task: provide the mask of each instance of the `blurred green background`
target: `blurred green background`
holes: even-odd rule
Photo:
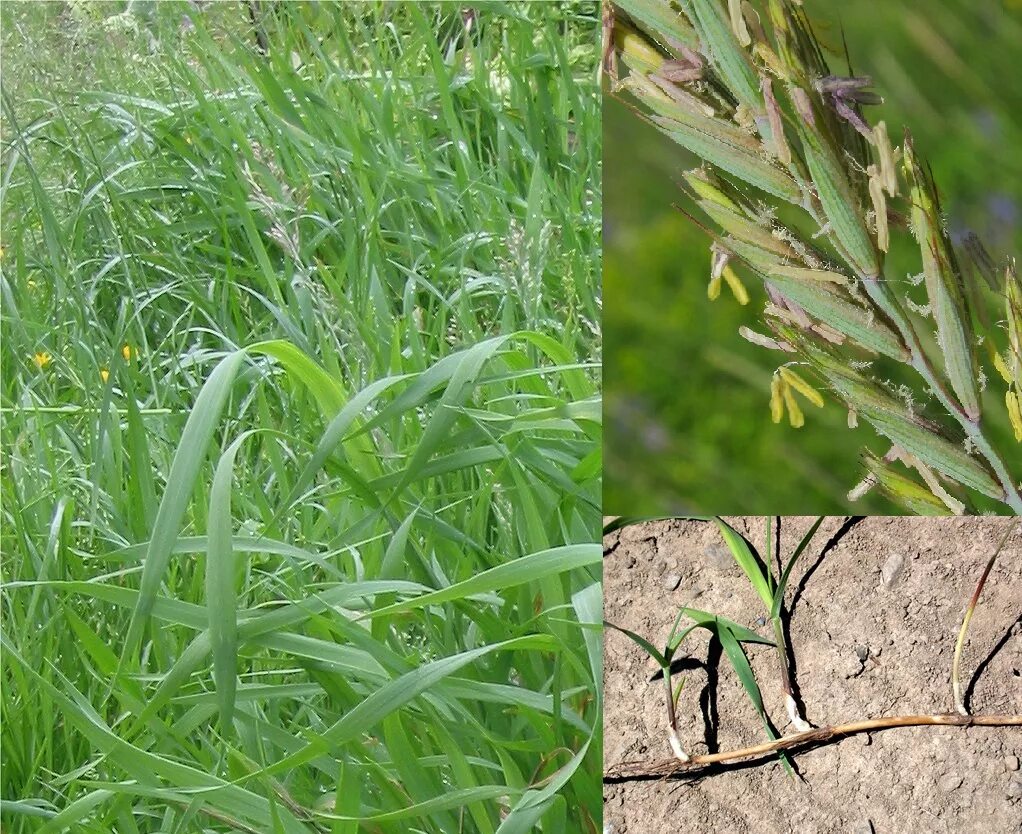
[[[636,117],[625,101],[604,91],[604,294],[606,450],[604,512],[625,514],[694,511],[779,514],[816,512],[897,513],[895,507],[874,494],[851,505],[845,494],[863,475],[860,453],[865,444],[882,454],[888,447],[867,426],[848,431],[845,412],[829,401],[824,410],[810,409],[804,429],[770,423],[768,400],[774,356],[737,336],[739,325],[756,326],[766,295],[749,281],[753,302],[740,308],[726,289],[715,303],[707,300],[709,241],[676,207],[684,201],[676,181],[696,160]],[[1018,82],[1022,52],[1022,2],[997,0],[899,0],[805,1],[805,7],[835,74],[847,74],[843,38],[856,74],[870,74],[886,103],[866,112],[871,121],[886,120],[894,142],[909,125],[918,150],[932,164],[953,238],[958,241],[966,230],[977,231],[996,261],[1022,250],[1019,219],[1022,202],[1022,86]],[[889,274],[919,272],[918,263],[891,254]],[[1007,427],[994,426],[1002,438]]]

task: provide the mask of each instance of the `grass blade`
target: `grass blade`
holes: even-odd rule
[[[158,510],[143,569],[138,602],[129,622],[118,673],[110,683],[115,685],[127,659],[134,652],[146,619],[152,610],[201,466],[207,455],[212,437],[236,376],[244,359],[244,352],[236,351],[222,359],[198,395],[182,434],[181,442],[170,470],[166,489]]]
[[[231,725],[234,710],[237,678],[237,595],[235,589],[235,559],[234,555],[231,504],[235,460],[242,443],[257,431],[251,430],[244,433],[225,450],[216,466],[209,501],[209,524],[205,582],[214,678],[220,710],[221,730],[226,733]]]
[[[773,593],[762,565],[745,538],[721,518],[715,516],[714,521],[720,530],[731,553],[768,609],[773,604]]]
[[[826,517],[819,516],[803,537],[787,562],[778,583],[770,610],[770,618],[778,617],[783,603],[786,586],[795,563],[807,546]]]

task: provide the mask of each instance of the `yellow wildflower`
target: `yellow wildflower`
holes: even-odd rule
[[[123,357],[126,362],[130,362],[133,355],[132,347],[126,343],[122,348],[121,352]]]
[[[100,376],[103,383],[105,383],[108,381],[110,374],[108,368],[100,368]]]
[[[33,360],[38,369],[42,370],[52,362],[52,356],[48,352],[40,351],[34,355]]]

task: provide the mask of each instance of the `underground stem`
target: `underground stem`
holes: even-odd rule
[[[762,756],[778,751],[809,744],[818,744],[858,733],[913,726],[1022,726],[1022,715],[1001,715],[967,716],[952,714],[913,715],[874,719],[815,729],[790,735],[777,740],[736,750],[691,757],[686,763],[672,759],[653,761],[626,761],[610,767],[604,776],[604,781],[623,781],[634,779],[662,777],[698,769],[709,765]]]

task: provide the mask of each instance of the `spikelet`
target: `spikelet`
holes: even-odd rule
[[[847,335],[861,345],[875,352],[903,361],[908,357],[908,353],[897,334],[866,308],[842,294],[829,283],[811,282],[774,275],[769,280],[784,296],[793,300],[802,308],[821,322],[839,333]]]
[[[985,466],[967,452],[960,443],[954,443],[944,437],[938,428],[914,415],[904,404],[890,396],[884,389],[862,377],[827,352],[810,348],[814,364],[830,385],[857,413],[893,443],[918,458],[927,465],[970,488],[994,498],[1003,498],[1004,493]]]
[[[912,230],[921,250],[927,294],[935,322],[946,375],[966,414],[974,422],[978,421],[980,413],[978,381],[979,369],[974,344],[971,319],[964,301],[961,280],[950,244],[943,229],[934,187],[915,159],[910,135],[906,133],[904,148],[904,164],[910,188]]]
[[[813,123],[808,123],[803,119],[799,125],[807,166],[817,191],[822,208],[833,234],[859,273],[868,276],[879,275],[880,265],[876,249],[865,223],[865,213],[836,151],[824,133]]]
[[[931,516],[936,515],[948,515],[951,511],[943,502],[928,489],[903,473],[895,469],[887,462],[868,451],[864,454],[864,462],[870,474],[868,478],[871,486],[876,486],[883,495],[917,515]],[[856,500],[850,495],[850,500]]]
[[[708,54],[714,68],[737,98],[738,102],[754,114],[760,113],[763,108],[756,71],[750,59],[732,29],[730,23],[725,17],[719,0],[679,0],[679,4],[689,18]]]

